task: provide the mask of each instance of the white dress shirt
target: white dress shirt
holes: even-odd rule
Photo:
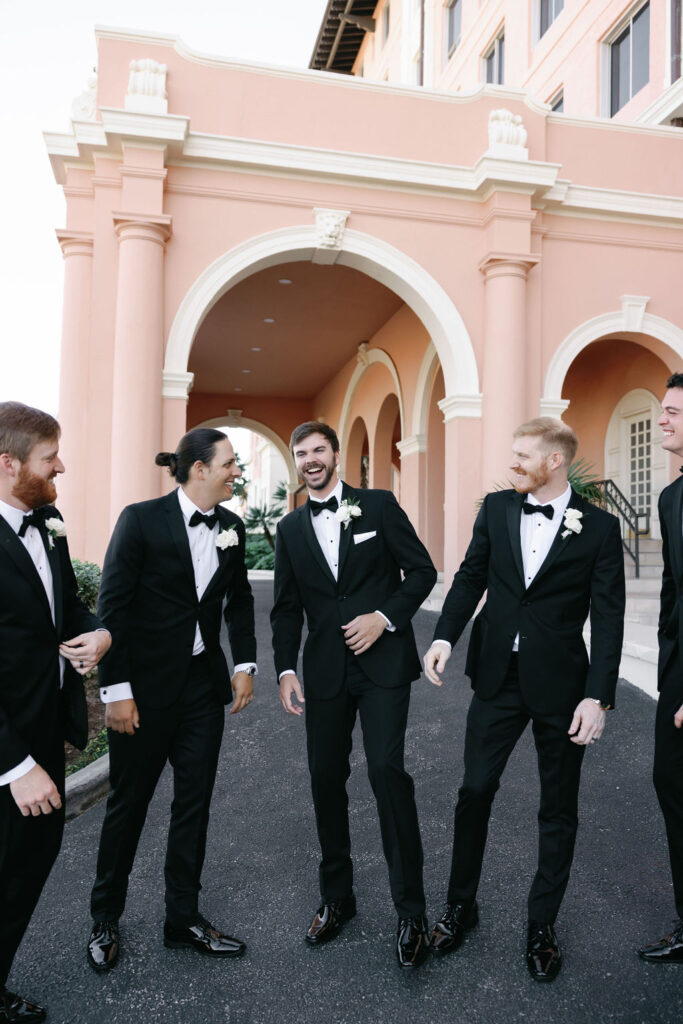
[[[24,535],[19,539],[28,552],[36,568],[47,595],[53,621],[55,616],[53,579],[46,549],[39,530],[33,526],[29,526]],[[27,513],[0,500],[0,514],[7,522],[10,527],[18,534],[24,518]],[[29,755],[26,759],[9,771],[0,776],[0,786],[8,784],[23,776],[35,766],[35,760]],[[64,659],[59,655],[60,673],[60,688],[63,682],[64,668]]]
[[[176,490],[187,533],[194,573],[196,591],[198,600],[202,597],[208,585],[219,566],[218,550],[216,543],[220,527],[218,521],[211,529],[203,522],[190,528],[190,520],[195,511],[205,515],[212,515],[215,511],[215,507],[205,512],[195,505],[181,486]],[[100,697],[103,703],[134,698],[130,682],[123,682],[100,689]],[[206,647],[197,621],[192,656],[202,654]],[[252,663],[245,663],[234,666],[234,673],[257,667]]]

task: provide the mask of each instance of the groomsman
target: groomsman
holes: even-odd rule
[[[553,926],[569,879],[577,828],[577,807],[581,765],[586,745],[597,742],[604,731],[605,711],[613,706],[621,650],[625,599],[622,543],[617,518],[583,500],[568,484],[567,472],[579,445],[573,430],[558,420],[543,416],[520,426],[515,433],[511,466],[514,489],[487,494],[476,520],[472,540],[444,603],[431,646],[424,659],[428,677],[437,686],[452,649],[486,591],[486,603],[474,622],[465,666],[474,691],[468,714],[464,755],[464,776],[455,810],[453,854],[446,909],[430,936],[436,955],[455,950],[478,920],[477,894],[492,802],[508,758],[530,720],[538,757],[541,789],[538,866],[528,898],[527,967],[535,981],[553,981],[561,967],[561,954]],[[591,651],[589,660],[581,633],[590,612]]]
[[[220,504],[231,497],[233,483],[240,475],[231,443],[222,432],[198,427],[183,436],[175,453],[159,453],[156,463],[167,467],[180,486],[167,496],[127,506],[120,515],[105,556],[98,610],[115,638],[110,655],[101,668],[100,681],[109,732],[111,790],[102,829],[91,907],[94,922],[88,946],[88,962],[99,972],[113,968],[120,951],[118,920],[124,909],[129,877],[149,803],[166,762],[170,760],[175,778],[165,869],[166,897],[165,946],[190,948],[213,957],[237,957],[245,951],[245,943],[217,930],[199,913],[198,900],[211,801],[224,725],[224,705],[235,699],[231,713],[242,711],[252,700],[256,652],[252,595],[245,566],[245,531],[241,519]],[[231,680],[219,639],[223,601],[235,668]]]
[[[683,963],[683,663],[680,655],[683,650],[683,617],[681,602],[683,594],[683,479],[679,478],[661,492],[659,500],[659,516],[662,538],[662,551],[664,564],[660,602],[658,679],[659,697],[656,718],[653,780],[666,826],[674,893],[674,899],[678,920],[670,934],[641,948],[638,952],[642,958],[653,963]],[[662,448],[683,460],[683,373],[675,373],[669,378],[658,423],[663,432]]]
[[[305,692],[307,748],[314,806],[322,855],[319,874],[322,902],[305,937],[313,947],[333,939],[356,912],[346,787],[355,714],[360,715],[368,772],[377,803],[383,844],[398,921],[396,952],[401,967],[419,967],[428,949],[422,874],[423,858],[412,778],[404,769],[404,743],[412,680],[418,679],[421,670],[410,620],[432,589],[437,574],[428,554],[391,492],[380,490],[357,490],[338,479],[339,443],[335,430],[321,422],[306,422],[293,431],[290,447],[298,471],[308,490],[308,501],[283,519],[278,526],[275,562],[275,600],[271,615],[275,661],[283,707],[288,714],[301,715]],[[296,671],[304,613],[309,633],[303,651],[303,692]]]
[[[87,673],[107,651],[111,637],[79,600],[68,548],[65,525],[53,504],[56,498],[55,477],[65,470],[59,455],[60,425],[51,415],[14,401],[0,403],[0,1022],[42,1021],[46,1010],[6,988],[10,967],[61,845],[64,822],[64,739],[83,749],[87,741],[87,713],[81,675]],[[43,943],[43,952],[49,957],[52,941]]]

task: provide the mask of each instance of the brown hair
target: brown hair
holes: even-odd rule
[[[328,440],[334,453],[338,453],[340,449],[338,437],[334,429],[325,423],[317,421],[308,421],[296,427],[292,433],[290,441],[290,451],[293,455],[294,447],[300,443],[306,438],[315,433],[319,433]]]
[[[190,430],[182,437],[175,453],[161,452],[156,455],[155,462],[157,466],[167,466],[170,474],[180,484],[188,482],[191,467],[196,461],[200,461],[207,465],[211,462],[215,455],[215,449],[217,443],[228,439],[226,434],[215,429],[198,427]]]
[[[22,464],[27,461],[34,446],[41,442],[58,439],[61,432],[58,421],[50,414],[15,401],[0,402],[0,454],[6,453],[12,458],[18,459]]]
[[[543,446],[547,454],[558,450],[563,456],[565,464],[568,468],[575,458],[578,447],[578,438],[572,428],[558,419],[547,416],[541,416],[520,425],[514,433],[513,437],[536,436],[541,437]]]
[[[677,372],[672,374],[666,382],[666,389],[683,388],[683,373]]]

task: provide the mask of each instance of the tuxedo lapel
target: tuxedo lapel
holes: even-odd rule
[[[552,544],[546,557],[539,569],[530,586],[540,579],[553,563],[559,554],[575,535],[571,532],[569,537],[562,537],[565,528],[560,524]],[[567,508],[572,508],[583,511],[583,501],[579,495],[572,489],[571,496]]]
[[[331,583],[336,587],[336,581],[325,558],[312,526],[310,507],[310,499],[306,503],[297,510],[298,519],[303,536],[317,564]]]
[[[676,571],[675,573],[676,579],[680,580],[683,575],[683,534],[682,525],[683,521],[682,517],[683,511],[683,479],[679,479],[678,484],[674,489],[673,510],[672,522],[669,524],[669,532],[673,542],[672,547],[673,559]]]
[[[225,568],[229,561],[231,548],[229,547],[222,548],[217,545],[218,561],[218,567],[209,581],[200,601],[207,597],[212,589],[222,577]],[[224,530],[234,529],[224,509],[220,506],[216,506],[215,510],[218,517],[218,533]]]
[[[513,560],[521,581],[524,582],[524,573],[520,534],[520,518],[522,513],[523,495],[512,493],[508,504],[506,513],[507,525]]]
[[[18,536],[1,515],[0,517],[0,543],[8,555],[13,561],[20,572],[26,577],[33,587],[48,616],[52,619],[52,614],[46,590],[30,555]]]
[[[185,523],[176,492],[171,492],[164,500],[164,508],[168,526],[176,546],[182,564],[186,572],[194,593],[195,590],[195,581],[193,565]]]
[[[346,559],[351,546],[355,520],[353,518],[349,520],[348,525],[344,524],[340,524],[340,537],[338,567],[338,578],[341,579]],[[344,482],[342,490],[342,502],[349,499],[353,499],[358,500],[358,494]]]
[[[59,553],[56,545],[60,542],[56,539],[53,539],[52,548],[50,548],[49,539],[49,534],[45,533],[41,533],[42,538],[47,548],[47,555],[51,570],[53,586],[54,616],[55,627],[58,637],[62,637],[63,617],[63,598],[61,565]]]

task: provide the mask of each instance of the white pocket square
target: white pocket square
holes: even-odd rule
[[[369,532],[361,533],[353,535],[353,539],[355,544],[359,544],[372,538],[376,536],[377,531],[371,531]]]

